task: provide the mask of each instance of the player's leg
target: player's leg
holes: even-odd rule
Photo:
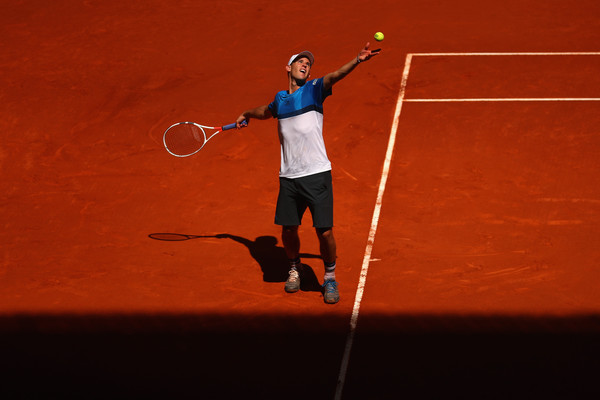
[[[289,260],[294,260],[299,258],[300,245],[300,241],[298,231],[299,226],[282,226],[282,240],[286,255]]]
[[[285,285],[285,291],[291,293],[298,291],[300,288],[300,277],[299,273],[301,262],[299,255],[300,253],[300,241],[298,233],[298,229],[304,212],[307,206],[305,202],[298,192],[295,180],[284,178],[280,178],[280,188],[278,197],[276,210],[275,223],[282,226],[282,241],[289,265],[289,275]]]
[[[332,228],[316,228],[317,236],[319,240],[321,255],[323,259],[325,272],[324,276],[323,291],[324,300],[326,303],[333,304],[339,302],[339,293],[335,274],[336,266],[336,243]]]
[[[336,243],[335,238],[333,232],[333,228],[327,227],[329,228],[316,228],[316,231],[319,242],[320,248],[320,253],[323,260],[326,264],[330,264],[335,263],[337,257],[336,252]]]
[[[282,240],[289,264],[289,275],[285,285],[285,291],[289,293],[297,292],[300,288],[300,270],[301,261],[299,255],[300,245],[300,241],[298,233],[298,226],[282,226]]]
[[[335,238],[333,234],[333,197],[332,178],[330,170],[306,178],[303,182],[302,189],[313,218],[313,226],[315,227],[320,247],[320,251],[324,264],[325,269],[323,289],[324,299],[326,303],[337,303],[339,300],[339,294],[335,277],[336,261],[337,257],[336,244]]]

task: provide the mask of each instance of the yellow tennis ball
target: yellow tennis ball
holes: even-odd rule
[[[384,34],[381,32],[376,32],[374,36],[375,40],[380,41],[384,40]]]

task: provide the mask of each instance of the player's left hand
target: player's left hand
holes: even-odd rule
[[[365,46],[359,53],[357,57],[357,59],[361,62],[366,61],[375,56],[380,54],[381,49],[370,50],[370,42],[367,42]]]

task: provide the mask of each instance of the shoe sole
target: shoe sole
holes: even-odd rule
[[[338,303],[340,299],[339,300],[339,296],[337,299],[324,299],[324,302],[327,304],[334,304]]]

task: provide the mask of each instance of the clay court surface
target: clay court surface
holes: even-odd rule
[[[600,348],[600,185],[600,4],[596,1],[377,1],[281,2],[251,1],[7,1],[0,4],[0,131],[3,135],[0,150],[0,322],[3,398],[311,398],[316,399],[525,398],[597,398]],[[300,293],[285,294],[286,259],[273,218],[278,187],[279,149],[275,121],[252,121],[247,129],[219,134],[198,155],[181,159],[167,154],[162,143],[163,130],[178,120],[218,125],[232,123],[243,110],[269,102],[286,85],[285,64],[291,54],[308,49],[317,56],[311,77],[317,78],[351,60],[376,31],[385,32],[381,55],[360,66],[336,86],[325,104],[325,140],[333,167],[340,303],[326,306],[319,290],[324,271],[309,213],[300,231],[305,275]],[[166,232],[186,240],[161,240]]]

